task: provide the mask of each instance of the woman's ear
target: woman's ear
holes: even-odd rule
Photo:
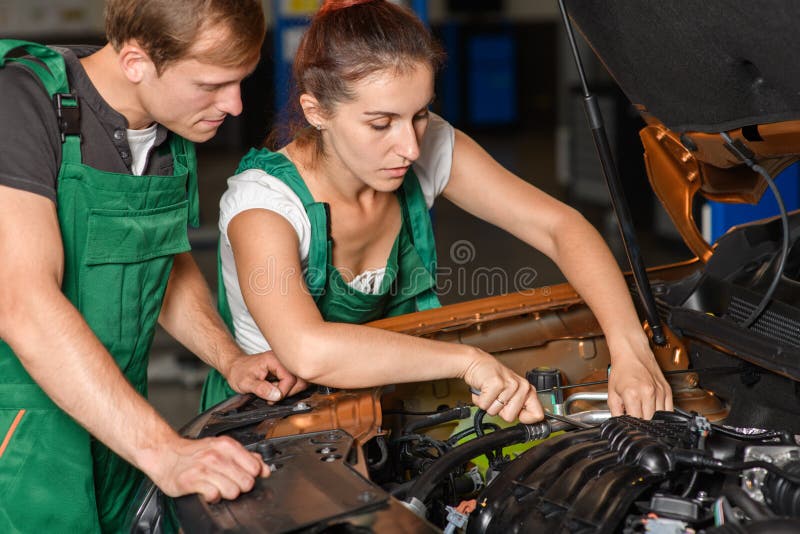
[[[306,119],[310,125],[319,130],[323,129],[325,126],[325,121],[321,106],[316,98],[312,95],[308,93],[303,93],[299,99],[302,110]]]
[[[149,73],[156,74],[155,66],[147,53],[139,46],[138,41],[132,40],[123,44],[118,53],[118,58],[120,67],[123,73],[130,82],[136,84],[141,82]]]

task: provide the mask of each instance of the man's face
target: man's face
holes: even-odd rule
[[[150,68],[139,87],[139,100],[150,117],[170,130],[194,142],[204,142],[213,137],[227,115],[238,116],[242,110],[240,84],[256,67],[257,61],[234,67],[208,63],[202,60],[204,47],[212,46],[216,38],[226,38],[219,31],[207,30],[192,48],[190,57],[167,64],[159,77],[154,67]]]

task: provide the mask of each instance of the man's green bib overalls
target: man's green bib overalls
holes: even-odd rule
[[[136,390],[146,397],[148,354],[175,254],[188,251],[187,222],[197,223],[196,167],[193,144],[172,133],[170,143],[174,165],[173,176],[137,176],[99,171],[82,164],[79,129],[68,123],[62,145],[62,162],[57,181],[57,209],[64,250],[63,293],[79,311]],[[58,408],[30,377],[9,346],[0,340],[0,435],[3,440],[0,455],[0,532],[117,532],[125,529],[124,519],[143,475],[91,436],[69,416]],[[63,56],[44,46],[16,41],[0,41],[0,68],[8,61],[20,61],[38,76],[52,100],[59,102],[67,118],[79,101],[70,93]],[[10,51],[20,48],[39,59],[7,57]],[[82,384],[62,384],[66,388],[80,389]],[[57,361],[59,354],[41,355]]]
[[[380,290],[375,294],[366,294],[347,285],[339,272],[332,264],[333,241],[330,236],[327,204],[316,202],[293,164],[280,153],[253,149],[241,161],[237,173],[252,168],[260,169],[279,179],[292,189],[304,205],[311,224],[311,240],[305,281],[325,321],[359,324],[382,318],[433,308],[440,305],[435,292],[436,251],[430,217],[418,180],[413,170],[409,170],[397,195],[401,206],[402,226],[389,256]],[[220,373],[212,369],[204,385],[200,410],[205,410],[235,394]],[[234,330],[230,309],[227,302],[222,272],[219,267],[219,311],[233,333]]]

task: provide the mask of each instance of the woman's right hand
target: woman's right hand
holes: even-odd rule
[[[487,353],[476,349],[478,353],[464,374],[464,379],[474,391],[480,391],[480,396],[473,393],[472,400],[477,406],[485,410],[488,415],[498,415],[506,421],[511,422],[517,419],[521,422],[527,424],[542,420],[544,415],[542,407],[538,399],[535,389],[525,378],[520,376],[502,364],[493,356]]]

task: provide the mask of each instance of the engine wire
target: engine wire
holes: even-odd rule
[[[741,325],[745,328],[749,328],[765,310],[773,296],[782,277],[788,256],[790,238],[788,216],[782,197],[773,179],[765,169],[742,152],[727,132],[720,132],[721,137],[726,141],[727,148],[752,170],[758,173],[765,179],[773,194],[778,204],[782,224],[783,236],[781,247],[781,254],[775,276],[758,306]]]
[[[715,432],[740,439],[744,441],[761,441],[769,439],[778,438],[787,443],[794,443],[790,436],[784,431],[767,431],[751,434],[746,434],[715,423],[709,423],[711,427]],[[690,419],[694,414],[686,411],[678,407],[674,407],[672,411]]]
[[[454,446],[460,441],[466,437],[476,433],[475,427],[470,427],[456,433],[449,437],[446,443],[451,446]],[[482,425],[482,429],[491,429],[492,431],[496,431],[502,429],[499,425],[489,422],[484,422]]]
[[[483,420],[486,414],[485,410],[479,408],[475,413],[473,421],[474,423],[473,430],[476,435],[476,440],[484,436],[483,427],[484,425]],[[503,459],[502,447],[494,451],[486,451],[485,455],[490,466],[494,466],[496,459]]]

